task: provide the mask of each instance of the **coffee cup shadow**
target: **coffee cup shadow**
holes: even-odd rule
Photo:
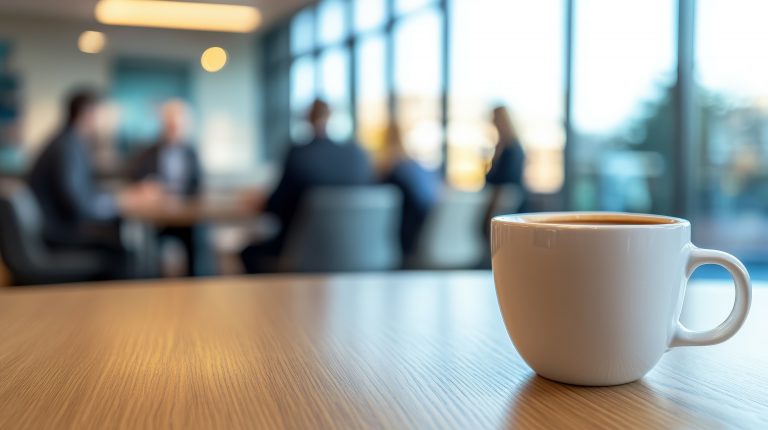
[[[649,384],[642,380],[622,385],[607,387],[590,387],[570,385],[552,381],[537,375],[531,375],[509,396],[503,428],[511,429],[537,427],[550,428],[660,428],[669,425],[670,420],[677,421],[683,426],[699,422],[705,426],[710,425],[700,419],[680,410],[680,406],[671,399],[663,397]]]

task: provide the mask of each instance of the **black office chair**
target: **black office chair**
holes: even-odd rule
[[[51,251],[42,240],[42,217],[36,200],[24,183],[16,181],[2,181],[0,185],[0,254],[12,276],[13,285],[29,285],[86,281],[98,279],[104,270],[104,263],[98,253],[79,251]]]
[[[319,187],[311,190],[302,203],[297,221],[286,244],[286,249],[280,261],[280,271],[307,272],[338,272],[391,270],[399,267],[402,259],[399,241],[399,230],[402,199],[400,191],[393,186],[379,185],[380,186]]]

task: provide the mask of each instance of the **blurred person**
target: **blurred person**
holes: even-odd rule
[[[524,179],[525,154],[515,127],[508,109],[504,106],[498,106],[492,110],[492,123],[498,134],[498,138],[490,168],[486,175],[486,187],[491,188],[491,196],[490,203],[485,215],[483,225],[483,231],[487,239],[489,234],[490,219],[497,214],[507,210],[503,205],[503,197],[504,186],[513,185],[518,187],[522,195],[522,202],[517,210],[525,211],[527,196]]]
[[[250,245],[241,252],[241,258],[247,273],[273,272],[277,269],[275,264],[282,252],[285,241],[290,234],[295,215],[303,198],[308,190],[317,186],[343,186],[366,185],[374,182],[374,172],[366,154],[354,141],[342,144],[333,141],[327,136],[326,127],[331,114],[330,106],[322,100],[315,100],[309,110],[307,120],[312,128],[313,136],[309,143],[302,145],[292,145],[284,163],[282,177],[277,186],[268,199],[263,211],[274,215],[280,222],[281,228],[277,236],[267,241]]]
[[[139,153],[134,162],[130,176],[133,181],[153,180],[160,184],[165,192],[171,196],[186,199],[196,198],[200,192],[202,175],[198,155],[190,141],[190,134],[192,119],[188,105],[183,100],[173,99],[163,104],[160,111],[162,126],[162,133],[155,142]],[[203,228],[187,227],[165,227],[158,232],[159,237],[173,237],[181,242],[185,251],[187,262],[187,273],[191,275],[200,274],[196,264],[197,255],[195,239],[203,234]]]
[[[132,172],[132,179],[139,181],[150,179],[156,181],[163,186],[164,190],[174,196],[185,198],[192,198],[198,195],[201,185],[201,169],[197,153],[190,141],[190,134],[192,119],[188,105],[182,100],[175,99],[165,102],[160,110],[162,126],[161,134],[155,142],[139,153],[135,160]]]
[[[403,202],[400,233],[400,242],[403,254],[406,262],[414,257],[422,227],[429,213],[437,202],[440,189],[440,182],[437,176],[407,155],[402,140],[400,128],[396,123],[390,123],[387,129],[382,182],[391,184],[399,188],[403,195]]]
[[[92,90],[78,90],[68,99],[66,119],[63,125],[38,156],[28,176],[28,183],[40,206],[44,218],[43,237],[52,248],[93,250],[99,252],[108,258],[110,262],[106,277],[121,278],[128,276],[129,255],[121,243],[119,233],[119,221],[120,207],[141,204],[152,201],[157,197],[157,189],[150,184],[141,184],[116,194],[106,192],[98,186],[89,147],[97,131],[97,112],[100,102],[99,94]]]
[[[498,134],[498,138],[490,168],[486,176],[486,183],[491,186],[506,185],[513,184],[519,186],[522,190],[524,187],[524,182],[523,177],[525,161],[525,155],[516,130],[513,123],[509,112],[507,108],[502,105],[493,109],[492,122]]]

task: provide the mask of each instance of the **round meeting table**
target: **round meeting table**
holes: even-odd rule
[[[257,219],[256,205],[234,193],[216,193],[210,193],[194,198],[184,198],[168,195],[151,204],[137,205],[121,208],[121,216],[124,222],[122,235],[126,244],[136,252],[135,271],[140,277],[153,277],[159,275],[160,250],[156,239],[158,231],[166,228],[185,227],[194,229],[193,240],[197,255],[209,255],[210,251],[207,235],[208,225],[232,225],[243,224]],[[210,263],[210,258],[197,258],[195,265],[200,267],[195,274],[210,275],[216,272]]]

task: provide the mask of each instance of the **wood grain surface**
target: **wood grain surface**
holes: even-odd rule
[[[235,222],[251,220],[256,217],[256,212],[253,208],[246,205],[234,195],[224,194],[216,197],[208,196],[197,199],[186,200],[170,197],[163,200],[163,204],[141,205],[121,208],[121,215],[126,219],[140,222],[157,227],[186,227],[208,222]]]
[[[756,287],[752,314],[738,336],[718,346],[674,349],[642,381],[611,388],[585,388],[563,385],[535,376],[516,353],[503,328],[489,272],[468,272],[316,277],[287,276],[122,283],[0,290],[0,429],[222,428],[363,429],[367,428],[420,429],[577,428],[768,428],[768,289]],[[727,284],[698,284],[690,287],[684,320],[694,328],[708,327],[727,313],[733,292]]]

